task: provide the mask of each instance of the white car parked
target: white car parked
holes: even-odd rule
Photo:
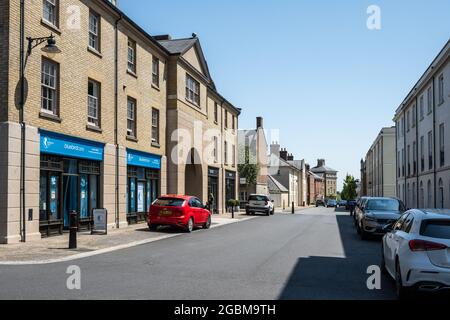
[[[420,210],[414,209],[404,213],[397,222],[390,227],[386,227],[390,230],[383,238],[382,245],[382,262],[381,266],[396,282],[397,295],[400,299],[407,296],[414,290],[436,292],[450,289],[450,210]]]

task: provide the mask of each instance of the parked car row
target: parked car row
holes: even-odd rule
[[[418,291],[437,292],[450,291],[450,210],[406,209],[402,201],[392,198],[364,197],[358,200],[353,215],[357,233],[363,241],[372,236],[382,236],[381,255],[381,269],[394,280],[396,285],[396,293],[399,298],[406,298]]]

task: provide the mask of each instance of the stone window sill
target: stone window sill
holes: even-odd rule
[[[160,144],[156,142],[152,142],[151,145],[153,147],[157,148],[161,148]]]
[[[91,124],[87,124],[89,125],[86,125],[86,128],[87,130],[99,133],[101,133],[104,131],[99,127]]]
[[[138,77],[136,73],[134,71],[127,69],[127,74],[131,75],[132,76],[137,79]]]
[[[95,55],[100,58],[104,58],[103,57],[102,53],[101,53],[97,50],[96,49],[89,46],[87,47],[87,51]]]
[[[136,142],[137,144],[138,140],[136,137],[132,136],[128,136],[127,135],[126,140],[134,142]]]
[[[159,91],[160,91],[160,87],[152,83],[151,87],[156,90]]]
[[[61,35],[61,30],[56,26],[50,22],[45,20],[45,19],[42,18],[41,20],[41,24],[45,26],[53,31],[59,35]]]
[[[41,111],[39,114],[39,117],[45,119],[59,123],[63,122],[62,121],[62,120],[59,116],[45,112]]]

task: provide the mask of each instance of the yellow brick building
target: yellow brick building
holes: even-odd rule
[[[89,228],[94,208],[105,208],[108,212],[108,228],[118,228],[143,220],[152,201],[159,195],[172,191],[185,191],[168,185],[168,169],[172,142],[167,141],[177,127],[169,118],[171,83],[170,69],[174,56],[165,46],[147,33],[110,2],[105,0],[61,0],[25,1],[23,39],[26,61],[24,86],[25,90],[24,117],[20,117],[21,13],[20,0],[0,0],[0,32],[3,42],[0,51],[0,243],[14,243],[22,240],[31,241],[55,234],[59,234],[68,227],[68,215],[72,210],[78,213],[80,228]],[[213,97],[220,103],[221,111],[229,110],[236,127],[239,111],[220,96],[210,83],[202,91],[205,109],[194,117],[208,126],[222,126],[211,121],[206,97]],[[46,46],[47,42],[32,41],[33,50],[27,54],[28,39],[52,36],[61,52],[56,55],[48,55],[40,49]],[[21,171],[21,141],[25,141],[25,165]],[[231,164],[220,168],[234,173],[236,166]],[[171,176],[172,181],[181,181],[184,177]],[[229,145],[236,146],[231,135]],[[175,90],[184,91],[183,87],[177,85]],[[20,123],[25,123],[23,136]],[[207,201],[206,192],[200,196]],[[25,181],[23,193],[21,181]]]

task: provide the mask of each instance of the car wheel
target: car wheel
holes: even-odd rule
[[[403,300],[409,298],[409,292],[408,288],[404,287],[403,284],[401,275],[401,271],[399,262],[397,259],[396,268],[396,274],[395,278],[396,288],[396,293],[399,300]]]
[[[275,209],[273,209],[271,213],[271,215],[275,215]]]
[[[158,225],[150,224],[148,224],[149,230],[152,231],[157,231]]]
[[[186,230],[189,234],[190,233],[194,230],[194,219],[191,217],[189,220],[187,225],[186,226]]]
[[[211,215],[207,220],[203,226],[204,229],[210,229],[211,225]]]
[[[266,214],[266,216],[270,216],[271,214],[271,213],[270,209],[269,209]]]

